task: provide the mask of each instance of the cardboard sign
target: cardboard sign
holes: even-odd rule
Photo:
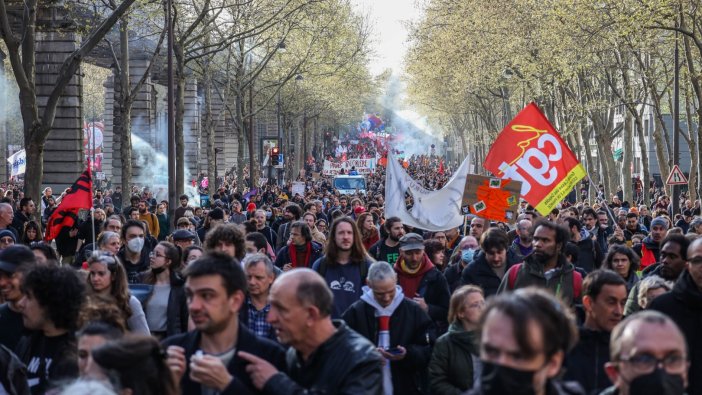
[[[568,195],[572,189],[585,175],[584,168],[536,104],[530,103],[505,127],[491,147],[484,164],[484,168],[502,179],[509,179],[521,182],[521,195],[543,215],[548,215],[554,207]]]
[[[518,181],[507,180],[498,178],[470,174],[466,177],[466,181],[462,203],[463,214],[472,214],[490,220],[515,224],[518,213],[520,192],[522,187],[522,183]]]
[[[301,182],[297,181],[292,183],[291,194],[293,197],[297,194],[298,194],[302,197],[306,196],[305,195],[305,182]]]

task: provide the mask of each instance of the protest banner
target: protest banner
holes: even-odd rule
[[[521,182],[521,196],[543,215],[547,215],[559,203],[586,174],[583,167],[536,104],[532,102],[525,107],[501,132],[492,146],[483,165],[485,169],[502,179],[509,179]]]
[[[519,201],[519,197],[522,185],[520,181],[506,180],[498,178],[469,174],[466,178],[466,182],[463,197],[462,206],[464,214],[474,214],[479,217],[490,220],[514,224],[518,215]]]
[[[342,169],[344,170],[344,174],[349,174],[349,171],[354,167],[357,172],[362,175],[365,174],[371,174],[375,171],[376,159],[374,158],[365,159],[353,158],[345,161],[337,162],[332,162],[325,159],[322,174],[326,176],[332,176],[340,174]]]
[[[302,197],[306,196],[305,195],[305,182],[297,181],[292,183],[291,194],[293,197],[297,194],[298,194]]]

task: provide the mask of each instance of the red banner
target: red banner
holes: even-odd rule
[[[77,220],[77,214],[80,209],[90,209],[92,206],[92,175],[89,165],[86,169],[71,187],[50,217],[47,223],[45,236],[45,240],[48,241],[55,239],[64,227],[69,228],[73,227]]]
[[[484,168],[502,179],[509,179],[522,182],[521,196],[533,206],[543,215],[547,215],[572,189],[585,175],[585,170],[537,105],[532,102],[528,105],[505,127],[491,147],[484,164]]]

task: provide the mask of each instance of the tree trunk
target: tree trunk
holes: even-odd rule
[[[213,197],[214,193],[217,188],[217,180],[215,174],[216,159],[217,155],[215,151],[215,123],[212,111],[212,89],[211,70],[206,67],[203,73],[203,77],[204,111],[204,133],[206,137],[206,148],[207,174],[209,182],[208,193],[210,201],[213,202]]]
[[[623,201],[633,202],[631,167],[633,164],[633,134],[632,115],[627,111],[625,115],[623,127],[623,147],[622,170],[622,174],[623,178],[622,183],[623,197]]]
[[[43,162],[44,144],[31,140],[26,146],[25,186],[24,191],[26,196],[37,200],[41,195],[41,185],[43,177]],[[34,126],[35,131],[33,133],[39,133],[35,130],[40,128],[40,124]]]
[[[132,161],[131,126],[131,113],[133,101],[131,97],[131,85],[129,64],[130,60],[129,51],[129,28],[128,17],[125,15],[120,21],[119,33],[120,35],[120,74],[119,78],[120,90],[120,101],[119,106],[121,119],[120,128],[120,143],[121,169],[121,181],[122,191],[126,192],[131,191],[130,185],[133,177]],[[125,196],[125,202],[132,196]]]
[[[643,126],[642,115],[638,114],[635,119],[635,125],[638,136],[639,148],[641,152],[642,166],[642,175],[641,179],[642,185],[642,199],[643,204],[647,204],[649,197],[648,183],[651,178],[649,165],[649,161],[645,137],[646,139],[646,132]]]
[[[185,171],[184,154],[184,123],[185,105],[184,101],[185,91],[185,69],[183,49],[180,45],[176,44],[174,47],[174,54],[176,59],[175,66],[175,81],[176,85],[175,94],[175,131],[176,165],[176,195],[179,196],[184,193]]]

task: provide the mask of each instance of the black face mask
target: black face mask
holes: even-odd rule
[[[659,395],[682,395],[684,392],[684,383],[681,375],[671,375],[662,369],[658,368],[650,373],[634,378],[629,385],[629,394],[646,395],[650,394]]]
[[[166,269],[166,265],[159,267],[156,268],[152,267],[151,270],[154,275],[157,275],[165,271]]]
[[[483,369],[481,375],[481,384],[482,394],[489,395],[503,395],[507,394],[514,395],[531,395],[535,394],[534,387],[534,377],[535,371],[524,371],[488,362],[483,361]]]

